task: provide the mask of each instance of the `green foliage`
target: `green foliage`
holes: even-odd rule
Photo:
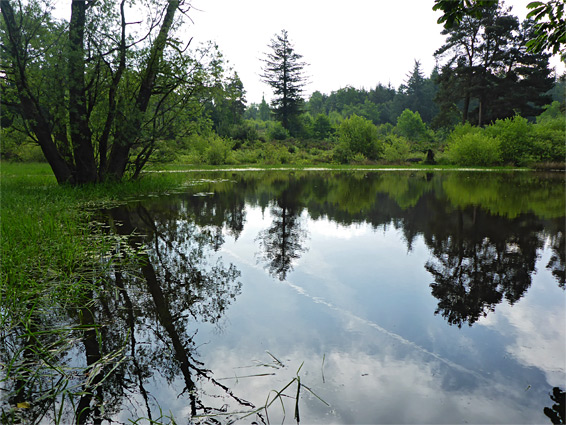
[[[406,108],[397,119],[397,124],[394,129],[395,133],[407,139],[413,143],[416,149],[422,151],[428,148],[433,139],[426,125],[422,120],[420,115],[418,112],[414,112]]]
[[[552,117],[551,112],[547,110],[549,114],[539,120],[537,116],[537,124],[532,126],[531,138],[533,145],[533,154],[538,162],[564,162],[566,159],[566,117],[562,114]]]
[[[263,163],[268,165],[287,164],[292,163],[292,155],[287,148],[283,146],[277,145],[271,143],[267,143],[261,153],[261,158]]]
[[[500,150],[501,160],[505,163],[510,163],[515,165],[524,166],[528,165],[536,160],[534,153],[531,132],[532,127],[524,117],[516,116],[510,119],[498,120],[493,124],[485,129],[486,134],[492,137],[497,137],[500,141]]]
[[[19,162],[45,162],[45,158],[39,145],[32,141],[22,133],[11,128],[0,128],[0,159]]]
[[[459,165],[470,166],[474,165],[479,166],[486,166],[499,164],[501,161],[501,157],[499,148],[500,140],[494,137],[493,138],[482,132],[472,131],[471,132],[455,135],[451,139],[448,145],[446,154],[452,162]]]
[[[550,51],[554,54],[561,54],[562,60],[566,60],[565,46],[566,48],[566,20],[564,16],[564,2],[561,0],[547,0],[546,3],[539,1],[533,1],[526,6],[530,11],[526,18],[533,18],[536,23],[536,37],[531,40],[527,43],[527,47],[531,50],[537,52],[546,50]]]
[[[274,121],[270,123],[268,131],[268,135],[271,140],[285,140],[290,137],[289,130],[285,129],[281,122],[277,121]]]
[[[503,6],[503,2],[494,1],[482,5],[478,1],[469,9],[461,10],[462,14],[443,34],[447,36],[445,44],[435,52],[435,58],[445,60],[439,79],[439,90],[436,98],[441,110],[441,115],[435,122],[436,127],[449,124],[455,106],[459,107],[462,122],[470,121],[479,125],[514,116],[517,111],[522,116],[531,118],[539,114],[542,107],[551,100],[549,93],[553,85],[549,63],[549,55],[541,52],[536,53],[525,49],[525,44],[534,37],[533,22],[527,20],[520,23],[518,18],[510,13],[510,9]],[[443,2],[447,6],[452,2]]]
[[[360,153],[370,160],[378,159],[382,153],[383,149],[383,142],[378,139],[377,128],[370,120],[355,115],[343,121],[338,128],[337,132],[340,148],[345,152],[348,150],[355,154]]]
[[[565,123],[566,117],[559,101],[554,101],[549,105],[548,105],[543,108],[544,110],[540,115],[536,117],[536,122],[540,124],[541,123],[558,119]]]
[[[393,135],[388,136],[386,140],[385,145],[383,157],[387,163],[401,163],[405,161],[410,156],[411,146],[408,140],[403,137],[391,134]]]
[[[300,115],[303,106],[302,93],[307,80],[304,74],[303,69],[307,64],[301,61],[303,55],[297,54],[289,38],[287,30],[282,30],[280,34],[276,34],[269,46],[271,50],[266,54],[265,63],[261,77],[263,82],[267,83],[272,87],[274,95],[274,99],[272,103],[273,109],[273,113],[282,124],[284,128],[290,131],[294,131],[293,124],[294,120]]]
[[[243,141],[253,141],[259,139],[259,134],[256,127],[252,122],[248,121],[243,121],[242,123],[232,126],[230,130],[229,136],[233,139]]]
[[[327,138],[331,135],[333,130],[332,125],[330,119],[327,115],[319,113],[316,116],[312,124],[313,137],[319,140],[323,140]]]
[[[354,155],[349,145],[346,141],[340,141],[335,147],[333,153],[333,157],[338,163],[345,164],[349,163],[352,159]]]
[[[224,139],[215,135],[210,138],[208,147],[205,153],[206,157],[206,162],[211,165],[222,165],[228,163],[229,155],[232,147],[231,143]]]

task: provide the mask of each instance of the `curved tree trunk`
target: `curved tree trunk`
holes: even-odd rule
[[[136,100],[136,106],[135,111],[132,115],[127,117],[123,116],[117,123],[118,132],[115,137],[114,143],[112,147],[108,164],[108,171],[107,176],[120,181],[125,172],[129,157],[130,150],[135,141],[141,134],[142,118],[147,109],[153,90],[169,32],[173,23],[175,13],[179,6],[180,0],[169,0],[167,10],[158,35],[153,44],[146,68],[143,73],[139,91]]]
[[[69,29],[69,59],[68,70],[69,92],[69,121],[70,135],[73,147],[73,151],[76,168],[76,182],[80,184],[96,182],[97,178],[97,171],[88,118],[85,79],[84,34],[85,28],[87,3],[83,0],[73,0],[71,17]]]
[[[58,183],[74,183],[75,181],[72,167],[65,160],[58,150],[56,145],[53,140],[53,136],[50,129],[49,120],[44,114],[46,113],[41,107],[38,101],[33,95],[28,83],[25,70],[26,63],[25,60],[26,56],[23,48],[20,29],[17,25],[12,5],[9,1],[2,1],[0,9],[5,23],[8,42],[6,46],[6,50],[11,57],[13,65],[12,72],[19,98],[22,117],[28,122],[31,128],[34,133],[46,159],[50,165],[53,171]]]

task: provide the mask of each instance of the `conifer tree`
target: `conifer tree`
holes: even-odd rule
[[[267,83],[272,87],[274,94],[274,98],[272,102],[273,112],[277,120],[279,120],[285,129],[289,130],[292,134],[297,132],[299,124],[297,119],[302,110],[303,101],[302,96],[303,89],[307,82],[303,72],[304,68],[307,64],[301,61],[302,55],[296,53],[286,30],[282,30],[280,34],[275,35],[270,44],[271,52],[266,54],[265,65],[261,77],[263,82]]]

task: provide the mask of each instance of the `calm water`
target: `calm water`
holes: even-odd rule
[[[101,347],[109,352],[123,346],[126,357],[97,389],[107,418],[126,423],[131,416],[157,419],[170,412],[179,424],[189,423],[191,415],[212,414],[213,418],[192,419],[226,424],[263,405],[290,383],[284,394],[265,411],[243,418],[237,423],[294,423],[297,376],[300,380],[298,409],[301,423],[340,424],[391,423],[552,423],[542,410],[555,404],[549,396],[555,387],[566,388],[565,202],[564,176],[520,173],[441,172],[230,172],[187,175],[187,190],[165,197],[136,200],[120,208],[104,211],[101,216],[121,238],[116,252],[147,247],[142,269],[116,269],[109,278],[117,290],[96,299],[92,321],[103,326]],[[87,345],[68,356],[79,365],[92,354]]]

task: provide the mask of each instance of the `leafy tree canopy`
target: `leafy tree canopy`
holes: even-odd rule
[[[1,70],[2,109],[12,115],[18,127],[40,146],[58,181],[78,184],[122,178],[126,172],[138,173],[156,150],[160,141],[171,136],[171,126],[177,117],[189,114],[199,106],[196,100],[204,96],[202,90],[214,86],[214,81],[222,72],[222,61],[214,46],[194,51],[189,50],[190,39],[182,38],[180,29],[190,7],[184,0],[152,0],[143,22],[132,19],[135,13],[127,0],[71,1],[70,22],[58,21],[52,16],[49,4],[41,0],[4,0],[2,4],[1,36],[2,43]]]

